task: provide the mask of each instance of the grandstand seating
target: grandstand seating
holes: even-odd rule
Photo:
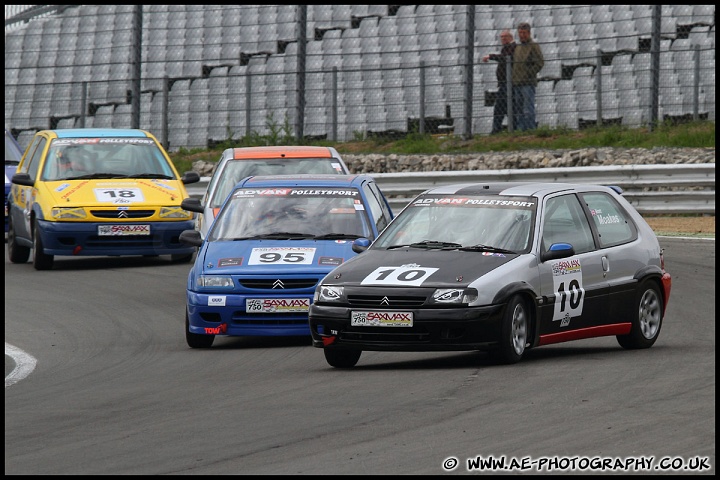
[[[169,115],[168,114],[169,147],[175,149],[188,145],[189,138],[190,118],[190,80],[180,80],[175,82],[170,90],[168,105]]]
[[[189,110],[188,141],[187,146],[190,148],[207,147],[207,141],[209,137],[209,78],[195,78],[190,84],[189,99],[190,97]]]
[[[338,132],[337,140],[347,140],[362,132],[403,132],[419,117],[421,100],[425,117],[444,117],[449,106],[456,133],[464,129],[466,5],[307,5],[305,65],[298,64],[297,5],[144,5],[141,51],[141,126],[159,134],[167,121],[170,148],[193,147],[253,133],[265,134],[287,121],[296,122],[299,76],[304,70],[305,135],[322,137]],[[638,126],[648,122],[651,90],[649,45],[654,5],[475,5],[472,99],[472,133],[489,134],[493,111],[485,96],[495,90],[495,62],[481,63],[483,55],[499,51],[499,31],[506,27],[514,31],[519,21],[529,21],[546,57],[536,95],[538,121],[541,126],[581,128],[584,122],[597,121],[598,106],[604,119],[619,118],[625,126]],[[60,12],[5,29],[5,122],[18,132],[40,128],[77,126],[85,113],[85,126],[129,126],[134,35],[132,29],[134,5],[97,5],[66,8]],[[715,7],[711,5],[665,5],[661,6],[660,113],[679,117],[699,113],[715,119]],[[86,112],[82,112],[82,82],[87,82]],[[603,81],[598,105],[596,77]],[[332,105],[336,104],[338,125],[333,125]],[[419,76],[423,75],[425,88],[421,92]],[[693,95],[696,83],[699,91],[697,100]]]

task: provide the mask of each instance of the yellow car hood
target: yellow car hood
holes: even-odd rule
[[[180,180],[132,179],[97,179],[95,180],[73,180],[51,181],[42,184],[47,190],[48,198],[52,198],[56,206],[125,206],[129,207],[141,205],[179,205],[182,200],[188,196],[184,186]]]

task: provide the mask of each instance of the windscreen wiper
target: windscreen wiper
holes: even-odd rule
[[[354,239],[363,237],[357,234],[335,233],[328,233],[326,234],[318,235],[313,238],[317,240],[322,239]]]
[[[256,239],[303,239],[314,238],[313,234],[306,233],[286,232],[274,232],[272,233],[262,234],[251,237],[251,238]]]
[[[456,249],[462,247],[462,245],[457,243],[432,240],[422,240],[424,241],[409,244],[399,245],[393,245],[386,248],[389,249],[393,249],[407,247],[414,248],[437,249]]]
[[[99,173],[86,174],[64,178],[64,180],[92,179],[106,179],[123,178],[127,178],[128,176],[124,174],[112,173],[99,172]]]
[[[467,246],[463,246],[459,248],[459,250],[468,251],[488,252],[501,253],[514,254],[518,252],[498,247],[481,244],[477,244],[475,245]]]
[[[141,173],[137,174],[125,175],[125,177],[130,178],[134,178],[155,179],[174,179],[174,177],[165,174],[153,173]]]

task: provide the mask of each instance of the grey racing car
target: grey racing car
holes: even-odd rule
[[[350,368],[356,365],[363,351],[452,351],[485,350],[499,363],[518,363],[529,348],[562,342],[604,336],[615,336],[620,346],[627,349],[649,348],[657,341],[670,294],[672,279],[664,267],[663,253],[656,235],[617,187],[551,183],[480,183],[435,187],[413,199],[370,246],[368,240],[357,239],[352,247],[361,254],[332,270],[318,286],[308,315],[314,347],[323,348],[326,360],[333,367]]]

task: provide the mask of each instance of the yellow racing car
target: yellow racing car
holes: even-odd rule
[[[195,248],[180,243],[179,236],[182,231],[194,228],[193,213],[183,210],[179,204],[188,196],[185,185],[200,181],[199,174],[191,171],[180,176],[163,147],[151,133],[137,129],[62,129],[38,131],[27,148],[12,180],[12,187],[8,200],[9,218],[7,248],[11,263],[26,263],[32,250],[35,270],[52,269],[55,255],[79,256],[170,255],[173,261],[191,262]]]

